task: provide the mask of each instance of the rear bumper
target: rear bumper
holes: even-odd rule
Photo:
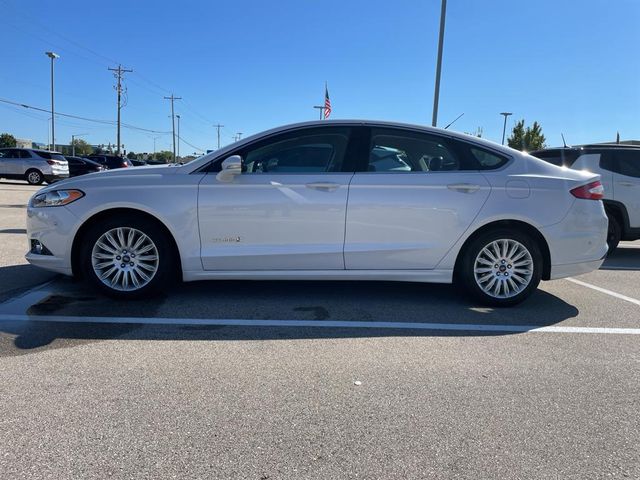
[[[540,229],[548,242],[551,266],[550,279],[561,278],[590,272],[600,267],[608,251],[607,240],[608,221],[602,202],[590,200],[576,200],[563,220],[556,224]]]
[[[598,269],[604,261],[604,257],[603,259],[592,261],[573,264],[561,265],[552,265],[550,275],[550,280],[552,280],[584,274]]]
[[[55,174],[43,174],[44,180],[48,183],[53,183],[53,182],[69,178],[69,174],[67,173],[65,174],[61,173],[57,173]]]

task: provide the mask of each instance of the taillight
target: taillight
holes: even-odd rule
[[[128,167],[128,164],[126,162],[122,162],[121,167],[123,168]]]
[[[595,181],[583,186],[577,187],[569,191],[574,197],[582,199],[597,200],[601,200],[604,196],[604,190],[603,186],[600,181]]]

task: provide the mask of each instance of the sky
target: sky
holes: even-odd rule
[[[117,116],[113,74],[106,69],[120,64],[134,71],[125,75],[127,103],[122,110],[122,122],[161,133],[122,128],[122,141],[127,151],[150,152],[171,148],[170,102],[162,97],[176,94],[175,110],[181,117],[181,155],[217,148],[217,123],[221,124],[221,145],[229,144],[239,131],[245,136],[280,125],[319,118],[314,105],[322,105],[326,81],[332,102],[332,119],[349,118],[388,120],[431,125],[440,7],[440,0],[242,0],[176,1],[0,0],[3,23],[0,33],[0,99],[50,109],[50,61],[43,52],[51,49],[60,55],[55,65],[56,112],[114,122]],[[561,132],[569,144],[614,141],[618,131],[622,139],[640,139],[640,0],[448,0],[438,123],[440,128],[464,113],[449,129],[468,133],[481,128],[485,139],[501,142],[504,111],[514,112],[507,124],[508,131],[518,119],[540,122],[549,146],[562,145]],[[46,144],[50,115],[0,102],[0,131]],[[66,118],[56,118],[56,142],[69,144],[71,134],[87,134],[81,138],[93,144],[116,143],[116,126]]]

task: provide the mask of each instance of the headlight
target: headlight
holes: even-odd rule
[[[57,190],[51,191],[34,196],[31,202],[31,206],[36,208],[39,207],[51,207],[67,205],[83,197],[84,195],[83,191],[70,189],[71,190]]]

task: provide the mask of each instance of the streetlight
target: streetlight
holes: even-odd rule
[[[436,74],[434,96],[434,102],[432,118],[432,126],[436,128],[438,111],[439,95],[442,59],[444,36],[446,12],[446,0],[442,0],[441,7],[439,38],[437,58]]]
[[[513,112],[502,112],[499,114],[504,116],[504,121],[502,139],[502,145],[504,145],[506,129],[507,117],[513,114],[511,113]]]
[[[77,134],[71,135],[71,139],[72,139],[71,143],[72,151],[72,156],[75,156],[75,138],[78,137],[88,135],[87,133],[82,133],[84,134]]]
[[[44,52],[51,60],[51,114],[52,118],[51,131],[51,146],[52,146],[51,150],[55,151],[55,126],[54,103],[54,60],[60,57],[59,55],[50,51]]]

